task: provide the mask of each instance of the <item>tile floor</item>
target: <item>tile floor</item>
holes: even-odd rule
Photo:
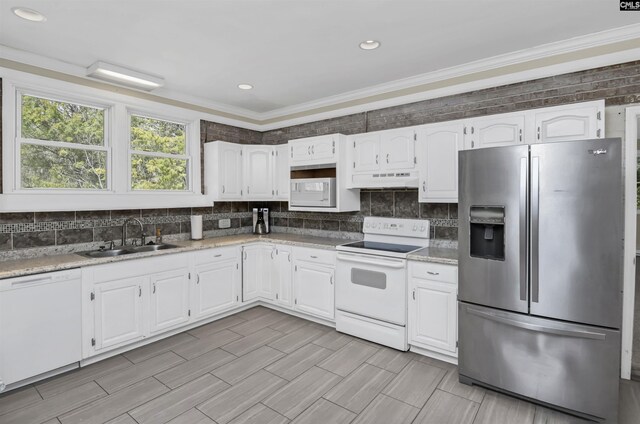
[[[402,424],[451,423],[499,424],[504,423],[578,423],[582,420],[484,389],[459,384],[456,366],[411,353],[403,353],[339,333],[327,327],[261,307],[257,307],[103,361],[0,396],[0,424],[148,423],[195,424],[360,423]],[[640,423],[640,382],[622,381],[621,386],[620,424]]]

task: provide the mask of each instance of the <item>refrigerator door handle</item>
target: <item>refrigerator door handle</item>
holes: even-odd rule
[[[523,157],[521,159],[520,178],[519,221],[520,229],[519,227],[520,250],[519,254],[520,268],[520,300],[525,301],[527,300],[527,283],[528,271],[527,248],[528,244],[527,237],[527,200],[528,178],[528,157]]]
[[[589,331],[564,329],[540,325],[516,320],[503,317],[493,313],[478,310],[468,307],[468,312],[473,315],[508,325],[532,331],[569,337],[583,338],[597,340],[606,340],[606,334]]]
[[[530,251],[531,255],[530,273],[531,285],[531,301],[535,303],[539,302],[539,220],[539,157],[531,157],[531,231],[530,235],[531,245]]]

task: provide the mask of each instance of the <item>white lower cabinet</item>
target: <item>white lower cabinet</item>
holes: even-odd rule
[[[272,281],[275,298],[274,301],[277,305],[288,308],[293,307],[292,263],[292,248],[289,246],[276,245],[275,250],[275,254],[272,269]]]
[[[185,324],[189,321],[190,313],[189,284],[189,272],[188,267],[176,270],[157,274],[150,275],[150,288],[151,292],[150,301],[150,333],[153,334],[171,329]]]
[[[275,246],[268,244],[252,244],[243,247],[243,261],[242,284],[243,302],[259,299],[269,300],[273,300],[272,277],[272,263],[274,259],[275,251]]]
[[[410,262],[409,268],[408,332],[410,345],[442,354],[457,357],[457,267],[450,265]]]
[[[299,256],[305,255],[311,249],[305,248],[300,248],[301,255],[296,255],[298,249],[294,248],[294,270],[293,274],[294,296],[294,309],[298,311],[331,320],[335,320],[335,293],[334,289],[335,273],[335,252],[333,252],[333,265],[328,265],[321,261],[314,261],[308,258],[300,259]],[[327,251],[323,251],[324,257]]]
[[[194,319],[202,319],[226,311],[235,307],[240,303],[241,283],[240,256],[240,248],[232,247],[197,252],[195,268],[195,281],[193,285],[192,315]]]
[[[134,342],[143,338],[144,334],[143,292],[147,285],[147,276],[139,276],[96,284],[93,293],[95,311],[93,325],[95,335],[92,339],[91,343],[96,351],[111,347]]]

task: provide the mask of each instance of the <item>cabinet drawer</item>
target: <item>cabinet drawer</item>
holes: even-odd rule
[[[229,260],[236,260],[239,256],[239,247],[234,246],[232,247],[228,247],[209,249],[201,251],[194,252],[194,259],[196,265],[204,264],[214,262]]]
[[[293,253],[295,260],[303,260],[315,263],[328,265],[335,266],[336,256],[335,251],[331,250],[316,249],[310,248],[299,247],[295,247]]]
[[[457,284],[457,266],[431,263],[412,262],[410,264],[410,276],[418,278],[439,281],[448,283]]]

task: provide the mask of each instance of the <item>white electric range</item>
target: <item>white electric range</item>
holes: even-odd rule
[[[429,246],[430,225],[428,220],[370,217],[365,217],[363,225],[364,240],[337,246],[336,291],[336,330],[404,351],[408,349],[406,325],[407,319],[407,254]]]

